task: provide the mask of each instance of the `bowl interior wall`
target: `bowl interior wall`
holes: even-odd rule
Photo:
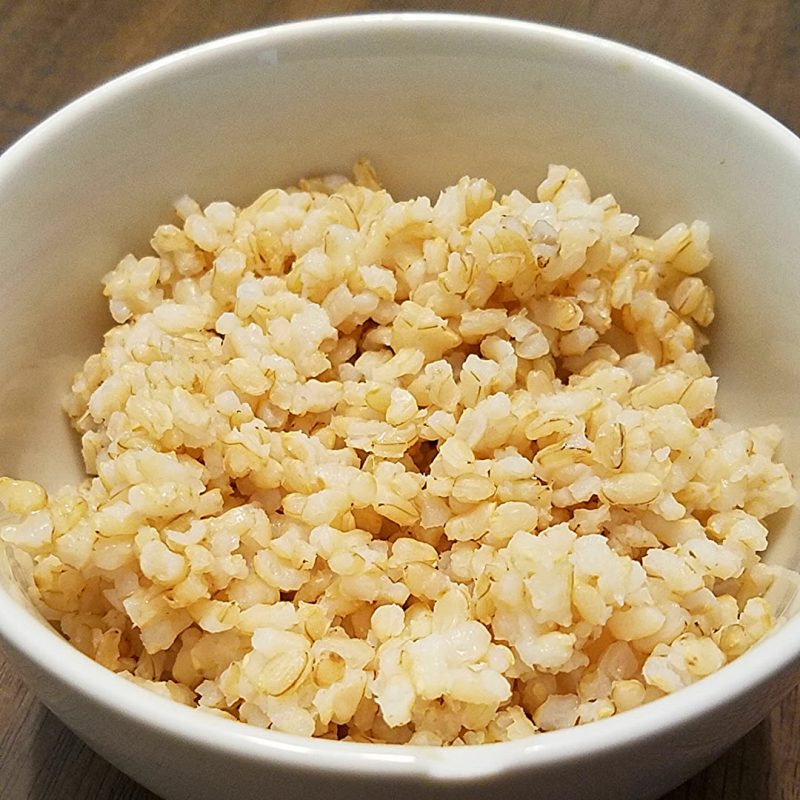
[[[736,101],[708,87],[691,85],[669,68],[593,44],[582,49],[575,37],[530,36],[509,30],[503,44],[476,28],[468,49],[457,31],[390,32],[389,25],[376,22],[370,35],[343,29],[336,38],[286,29],[144,73],[67,111],[0,161],[0,341],[4,342],[0,371],[0,473],[41,480],[51,488],[83,476],[79,450],[59,405],[72,374],[99,345],[109,322],[98,281],[128,250],[144,255],[154,226],[171,218],[171,201],[186,192],[204,204],[218,198],[244,204],[268,187],[289,183],[306,174],[345,170],[360,156],[369,156],[396,198],[431,193],[467,174],[486,176],[502,190],[518,188],[532,197],[550,162],[567,163],[585,173],[595,195],[613,191],[624,209],[641,215],[643,233],[656,234],[677,221],[708,220],[716,259],[708,275],[718,295],[718,320],[713,329],[712,367],[721,377],[720,410],[740,424],[780,423],[786,434],[782,455],[795,474],[800,467],[800,416],[796,399],[800,376],[799,253],[800,147],[762,118],[735,120]],[[785,566],[800,567],[797,513],[781,515],[768,558]],[[787,591],[780,603],[787,610],[793,595]]]

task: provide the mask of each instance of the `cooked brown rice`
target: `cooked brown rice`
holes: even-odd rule
[[[127,256],[103,280],[115,325],[77,376],[66,407],[80,435],[88,479],[49,496],[36,483],[0,478],[0,499],[15,518],[0,534],[30,571],[41,610],[73,645],[109,669],[178,701],[266,728],[333,739],[439,745],[502,741],[598,720],[676,691],[721,668],[764,636],[774,622],[765,594],[773,574],[758,558],[768,541],[761,519],[796,500],[789,474],[773,457],[781,435],[774,426],[740,430],[715,417],[716,380],[701,353],[714,297],[698,274],[711,262],[706,223],[678,224],[655,240],[634,234],[639,221],[607,195],[592,200],[585,179],[573,169],[552,165],[533,202],[517,190],[499,198],[490,182],[465,177],[437,198],[396,202],[379,186],[368,163],[359,163],[352,182],[337,176],[301,181],[298,188],[268,191],[243,210],[221,201],[203,208],[187,197],[176,203],[181,225],[163,225],[154,232],[152,256]]]

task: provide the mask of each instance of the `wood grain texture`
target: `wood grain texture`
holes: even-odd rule
[[[631,44],[683,64],[743,95],[795,131],[800,131],[800,3],[795,0],[490,0],[441,0],[437,2],[388,2],[384,0],[230,0],[0,0],[0,152],[56,108],[105,80],[160,55],[229,33],[279,22],[340,13],[405,10],[436,10],[484,13],[537,20],[591,32]],[[154,800],[154,795],[141,788],[88,749],[35,700],[0,656],[0,797],[4,800]],[[800,800],[800,695],[795,691],[759,726],[712,765],[662,800]]]

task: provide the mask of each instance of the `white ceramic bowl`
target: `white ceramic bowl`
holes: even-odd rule
[[[80,476],[80,461],[58,404],[70,374],[95,347],[108,322],[97,286],[101,274],[130,248],[145,249],[149,231],[170,213],[170,201],[185,191],[204,202],[217,198],[245,201],[263,189],[314,171],[345,170],[359,155],[370,155],[396,196],[433,192],[466,173],[488,177],[501,188],[533,189],[551,160],[580,168],[597,194],[613,190],[624,207],[641,215],[648,231],[697,217],[710,221],[717,263],[711,274],[720,301],[712,363],[722,378],[721,406],[735,420],[780,423],[788,434],[783,454],[794,472],[800,467],[800,419],[795,393],[800,380],[799,270],[800,140],[750,104],[694,74],[631,48],[575,33],[521,22],[448,15],[395,14],[303,22],[235,36],[162,59],[91,92],[49,119],[0,157],[0,340],[4,345],[0,371],[0,473],[43,479],[52,486]],[[552,799],[656,798],[710,761],[758,721],[799,678],[800,621],[788,594],[781,603],[790,620],[772,636],[722,671],[668,698],[602,722],[507,744],[441,750],[304,740],[222,720],[173,704],[118,678],[75,651],[33,614],[3,560],[0,597],[0,635],[6,653],[42,700],[79,735],[114,764],[167,799],[350,797],[382,792],[394,798],[473,797],[493,791]],[[792,567],[800,563],[796,522],[785,514],[770,550],[770,559]]]

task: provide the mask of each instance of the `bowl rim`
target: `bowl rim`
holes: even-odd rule
[[[112,714],[129,717],[142,726],[236,757],[324,771],[452,781],[475,779],[514,769],[530,769],[582,758],[656,736],[682,726],[745,695],[791,667],[800,659],[800,614],[792,617],[752,649],[718,672],[670,696],[595,723],[510,742],[469,746],[469,758],[464,758],[463,749],[345,742],[298,737],[204,714],[161,697],[101,667],[43,624],[33,624],[32,616],[0,586],[0,638],[20,661],[30,661],[60,684]],[[246,51],[259,45],[288,46],[296,39],[397,31],[440,31],[497,37],[514,36],[603,60],[620,58],[646,72],[650,79],[699,96],[742,125],[747,125],[800,166],[800,139],[789,129],[750,102],[695,72],[633,47],[593,35],[544,24],[501,17],[437,12],[397,12],[324,17],[260,28],[219,38],[161,57],[98,86],[48,117],[0,154],[0,181],[69,127],[85,122],[96,109],[112,104],[179,68],[213,60],[217,51]]]

